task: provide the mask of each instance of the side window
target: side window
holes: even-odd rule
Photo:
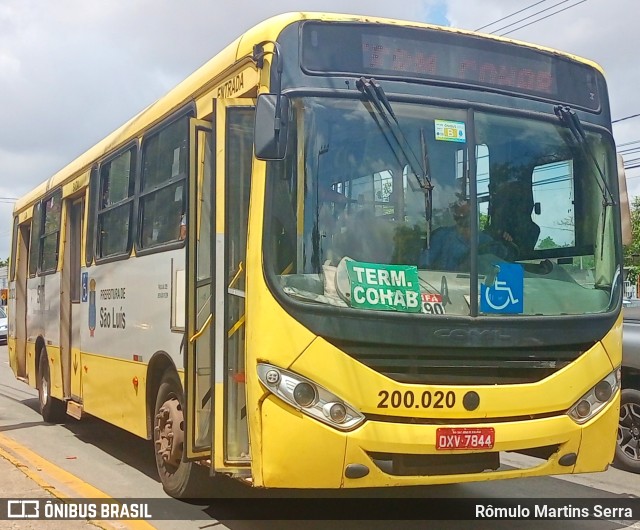
[[[135,148],[131,148],[112,159],[101,164],[99,174],[97,223],[98,227],[97,244],[97,258],[103,258],[128,254],[130,247],[130,227],[132,222],[133,208],[133,186],[135,170]]]
[[[58,253],[61,218],[61,191],[59,191],[42,202],[42,233],[40,237],[40,273],[52,272],[57,269],[59,251]]]
[[[157,133],[144,140],[142,151],[142,181],[140,193],[140,227],[139,244],[142,249],[150,248],[164,244],[183,240],[185,236],[186,216],[186,179],[188,168],[188,116],[171,123]]]
[[[14,217],[13,223],[12,238],[10,268],[9,277],[9,281],[14,281],[16,272],[17,249],[18,233],[19,235],[18,225],[18,217]]]
[[[87,209],[87,223],[85,247],[85,262],[87,266],[91,265],[94,258],[95,224],[95,218],[96,214],[99,179],[99,175],[96,167],[91,169],[90,180],[90,184],[88,190],[89,195],[87,204],[89,205]]]
[[[29,277],[33,277],[36,275],[39,261],[40,253],[41,216],[42,203],[38,202],[34,207],[32,222],[32,227],[29,246]]]

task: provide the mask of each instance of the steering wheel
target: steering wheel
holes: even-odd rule
[[[478,246],[478,254],[492,254],[505,261],[512,261],[516,260],[520,253],[519,247],[511,240],[504,239],[496,239],[483,243]]]

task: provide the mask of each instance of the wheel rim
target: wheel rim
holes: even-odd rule
[[[40,388],[41,386],[40,399],[41,407],[44,408],[47,404],[49,400],[49,387],[48,382],[46,377],[42,377],[41,383]]]
[[[176,398],[171,398],[163,403],[155,417],[154,437],[155,441],[156,458],[159,466],[163,468],[167,473],[174,473],[181,464],[184,444],[184,419],[181,405]]]
[[[618,427],[618,435],[617,439],[618,445],[622,453],[628,458],[636,462],[640,462],[640,404],[630,403],[622,403],[620,410],[620,419]]]

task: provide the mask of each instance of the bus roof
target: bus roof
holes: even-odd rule
[[[19,213],[33,204],[48,192],[89,171],[92,166],[106,155],[135,138],[176,110],[210,90],[218,79],[238,60],[251,55],[255,43],[267,40],[275,40],[283,28],[296,21],[309,20],[373,23],[435,29],[455,33],[480,36],[499,41],[512,43],[564,57],[589,65],[602,72],[602,68],[597,63],[578,56],[537,45],[488,34],[419,22],[361,15],[312,12],[289,12],[269,18],[249,29],[167,93],[75,159],[37,187],[20,198],[14,206],[14,214]]]

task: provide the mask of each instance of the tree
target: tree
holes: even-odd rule
[[[540,241],[536,248],[539,249],[552,249],[557,248],[560,246],[549,236],[546,237]]]
[[[4,267],[8,266],[9,262],[9,258],[3,259],[5,260],[0,259],[0,267]]]
[[[625,246],[624,253],[624,266],[629,270],[627,279],[635,284],[637,281],[640,274],[640,196],[635,196],[630,207],[631,213],[632,242],[629,245]]]

